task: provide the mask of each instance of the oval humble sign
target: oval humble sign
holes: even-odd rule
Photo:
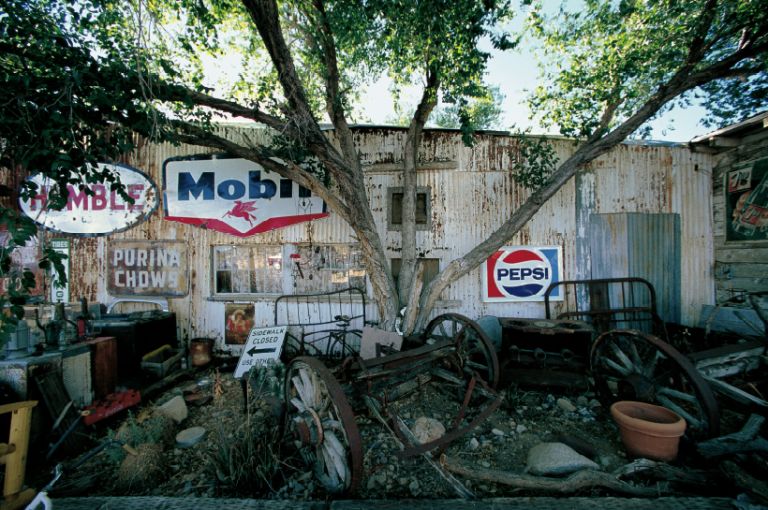
[[[141,171],[125,165],[98,163],[99,169],[113,172],[124,186],[126,194],[134,200],[132,204],[125,200],[116,191],[111,191],[109,183],[94,183],[86,184],[90,191],[68,184],[69,197],[66,206],[60,210],[54,210],[47,207],[49,191],[53,184],[52,180],[39,173],[32,176],[28,179],[38,185],[38,193],[29,200],[20,200],[20,207],[23,212],[44,228],[64,233],[87,235],[104,235],[128,229],[146,220],[158,206],[158,194],[156,184]]]

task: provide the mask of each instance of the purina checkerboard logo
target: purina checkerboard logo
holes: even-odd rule
[[[484,265],[483,278],[483,300],[487,302],[532,301],[543,301],[545,292],[549,285],[560,280],[561,270],[561,252],[560,247],[505,247],[490,256]],[[558,288],[549,298],[553,300],[561,299]]]

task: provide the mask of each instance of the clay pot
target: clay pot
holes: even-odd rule
[[[671,461],[677,458],[679,441],[686,428],[686,423],[684,419],[672,411],[664,407],[646,403],[633,401],[620,401],[613,404],[610,409],[612,416],[620,428],[621,437],[627,451],[634,456],[663,461]]]
[[[192,366],[199,367],[203,367],[209,364],[211,360],[212,339],[206,338],[197,338],[190,340],[189,351],[190,349],[191,362]]]

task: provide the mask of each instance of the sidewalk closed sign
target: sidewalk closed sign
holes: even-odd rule
[[[279,359],[285,336],[287,326],[273,326],[275,327],[257,328],[251,329],[234,374],[234,378],[240,378],[254,366],[264,366],[271,360],[275,360]]]

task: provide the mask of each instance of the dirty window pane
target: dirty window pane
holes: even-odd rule
[[[280,246],[264,245],[255,245],[251,246],[215,246],[213,250],[213,262],[215,274],[215,293],[220,294],[232,293],[236,294],[259,293],[282,293],[282,250]]]
[[[363,268],[361,251],[357,245],[339,244],[337,245],[299,245],[290,260],[291,268],[291,275],[295,293],[312,293],[330,291],[351,287],[366,288],[366,274]]]
[[[391,225],[402,225],[402,212],[403,192],[392,192],[391,199],[390,221]],[[420,225],[425,225],[427,222],[427,193],[423,192],[417,192],[416,197],[416,223]]]

